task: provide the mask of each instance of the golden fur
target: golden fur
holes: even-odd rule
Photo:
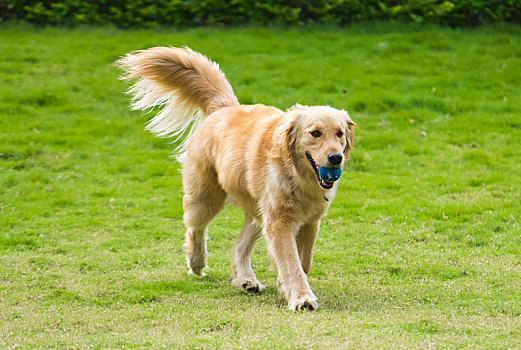
[[[251,266],[251,255],[256,239],[262,235],[267,240],[269,253],[278,270],[277,284],[292,310],[318,308],[316,298],[309,286],[306,276],[311,266],[314,245],[319,229],[320,219],[335,196],[338,182],[328,183],[318,176],[318,167],[341,167],[345,164],[352,146],[354,124],[345,111],[325,106],[295,106],[286,111],[260,104],[252,105],[240,105],[230,85],[218,65],[188,48],[159,47],[132,53],[120,59],[117,64],[127,72],[126,79],[138,79],[129,92],[134,95],[133,108],[146,110],[156,106],[164,107],[149,123],[148,128],[159,136],[183,136],[189,129],[189,135],[178,150],[183,166],[182,172],[184,191],[183,204],[186,233],[185,253],[190,271],[201,276],[206,265],[206,247],[207,225],[222,208],[227,199],[244,210],[245,222],[232,253],[232,283],[246,291],[259,292],[265,287],[257,280]]]

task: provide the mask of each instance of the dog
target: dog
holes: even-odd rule
[[[257,239],[262,235],[267,242],[269,254],[278,272],[277,283],[279,291],[286,299],[290,310],[314,310],[319,306],[307,280],[307,275],[311,268],[314,246],[319,231],[320,221],[337,192],[338,180],[352,150],[355,124],[346,111],[326,106],[303,106],[298,104],[285,111],[261,104],[241,105],[225,75],[216,63],[187,47],[156,47],[123,55],[115,64],[125,71],[123,79],[137,79],[128,92],[133,96],[131,109],[148,111],[159,106],[161,110],[147,123],[147,129],[158,136],[184,139],[176,150],[182,168],[184,221],[186,233],[184,246],[189,272],[202,276],[207,260],[206,238],[208,224],[224,206],[226,199],[243,209],[245,221],[232,253],[232,284],[248,292],[260,292],[265,287],[257,279],[251,265],[252,250]]]

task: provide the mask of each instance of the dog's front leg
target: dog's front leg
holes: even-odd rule
[[[320,223],[320,218],[307,223],[300,228],[297,238],[297,246],[301,264],[304,272],[307,274],[309,273],[311,267],[313,256],[314,245],[318,234]]]
[[[268,243],[268,249],[278,268],[278,275],[277,282],[280,292],[283,293],[288,301],[288,305],[291,310],[296,310],[307,309],[312,310],[318,307],[315,295],[311,290],[305,273],[301,265],[297,248],[296,239],[296,235],[299,229],[298,224],[287,217],[282,218],[277,217],[272,219],[268,219],[265,225],[265,236]]]

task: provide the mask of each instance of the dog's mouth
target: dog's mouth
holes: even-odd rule
[[[319,169],[315,162],[309,153],[306,152],[306,156],[312,167],[315,173],[319,184],[322,188],[326,189],[330,189],[333,187],[334,183],[334,181],[332,182],[328,182],[321,178],[321,176],[319,174]]]

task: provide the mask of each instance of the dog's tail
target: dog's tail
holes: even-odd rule
[[[183,153],[186,148],[186,142],[199,123],[206,117],[220,108],[239,105],[238,100],[224,74],[216,63],[187,47],[182,48],[168,47],[156,47],[145,50],[133,52],[119,59],[116,64],[127,73],[121,79],[139,79],[127,92],[133,95],[131,108],[135,110],[150,110],[157,106],[162,107],[158,114],[148,122],[147,129],[157,136],[164,137],[176,137],[175,142],[184,135],[187,135],[176,150],[177,154]]]

